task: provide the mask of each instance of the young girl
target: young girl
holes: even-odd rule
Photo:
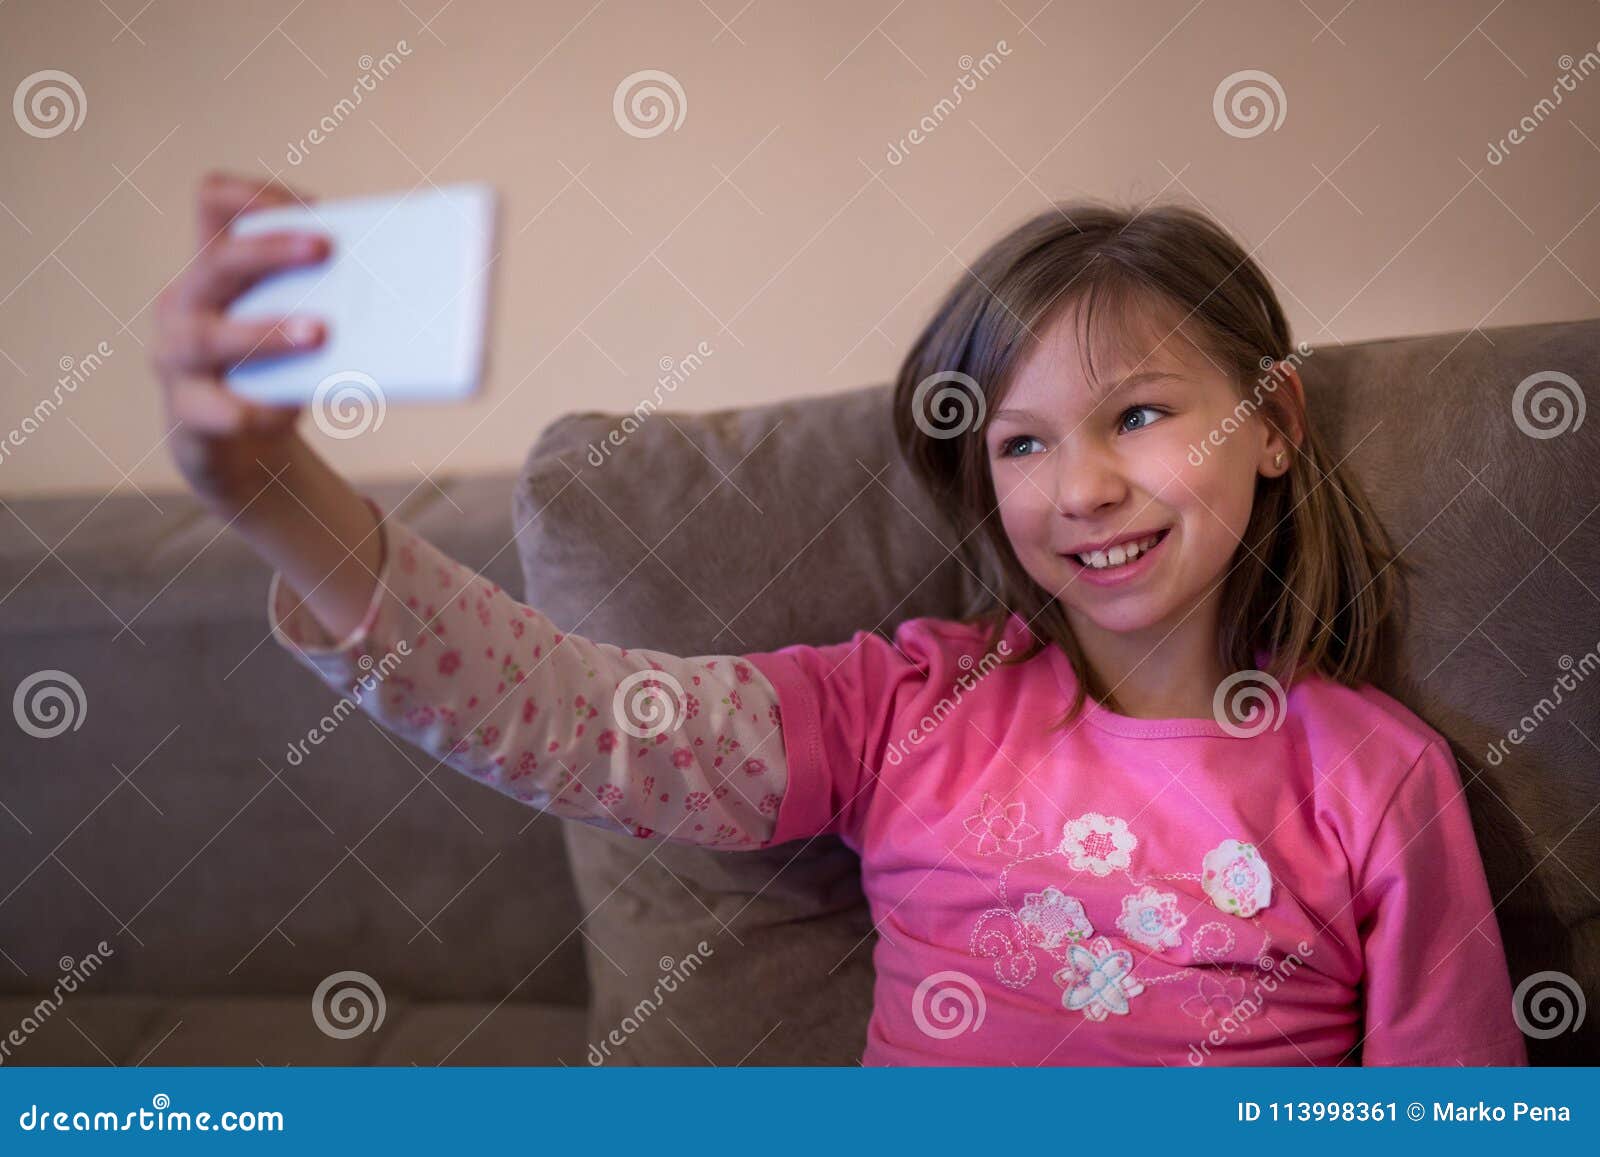
[[[297,409],[255,407],[220,387],[231,362],[316,345],[320,326],[227,322],[220,311],[254,279],[327,254],[316,238],[287,234],[231,241],[225,226],[241,209],[295,198],[284,187],[214,175],[201,187],[201,254],[162,299],[156,351],[180,466],[195,490],[275,567],[268,598],[273,637],[373,718],[453,768],[533,808],[638,836],[737,852],[835,832],[858,853],[877,929],[875,1002],[863,1059],[868,1064],[1525,1064],[1503,950],[1452,751],[1440,734],[1370,683],[1397,606],[1397,564],[1369,507],[1310,426],[1287,324],[1266,278],[1235,242],[1200,213],[1166,206],[1131,213],[1093,204],[1057,205],[995,243],[950,292],[905,359],[893,401],[899,446],[919,478],[989,559],[992,608],[972,620],[910,619],[888,639],[863,629],[846,642],[743,655],[678,656],[606,645],[572,634],[448,557],[349,487],[293,433]]]

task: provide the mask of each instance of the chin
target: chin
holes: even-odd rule
[[[1098,607],[1091,611],[1071,603],[1067,604],[1075,615],[1090,622],[1099,630],[1113,634],[1124,634],[1144,631],[1163,623],[1168,616],[1168,609],[1148,598],[1130,601],[1128,606],[1115,608]]]

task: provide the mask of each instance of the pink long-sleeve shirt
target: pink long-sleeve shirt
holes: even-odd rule
[[[1211,719],[1135,720],[1094,704],[1064,730],[1049,730],[1075,686],[1069,661],[1053,647],[1026,663],[1000,666],[978,626],[926,617],[901,623],[892,641],[864,630],[845,642],[752,654],[684,657],[614,647],[557,631],[549,620],[388,517],[378,586],[362,623],[341,641],[330,638],[277,573],[268,596],[274,638],[377,721],[454,768],[526,804],[615,831],[736,851],[835,833],[857,852],[876,928],[875,991],[864,1064],[1410,1064],[1526,1065],[1500,936],[1454,758],[1445,740],[1388,695],[1311,676],[1291,686],[1266,729],[1226,727]],[[1017,655],[1031,636],[1014,615],[1001,645]]]

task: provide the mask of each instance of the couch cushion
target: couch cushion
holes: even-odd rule
[[[589,454],[620,421],[607,415],[579,414],[560,419],[541,437],[518,484],[515,515],[530,601],[567,630],[603,641],[682,654],[758,652],[794,642],[834,642],[861,626],[951,611],[976,585],[951,552],[957,539],[899,464],[888,430],[886,397],[881,389],[704,415],[657,414],[592,465]],[[703,939],[713,950],[705,969],[671,997],[671,1018],[683,1032],[651,1030],[630,1036],[617,1058],[645,1064],[854,1064],[860,1059],[871,1002],[873,934],[854,854],[833,836],[758,852],[716,856],[695,848],[634,840],[570,824],[566,839],[587,921],[594,1035],[600,1038],[653,989],[659,957],[680,958]]]
[[[1455,741],[1515,983],[1535,971],[1562,970],[1593,990],[1600,981],[1599,900],[1585,881],[1600,879],[1597,695],[1591,687],[1494,767],[1483,754],[1550,689],[1564,654],[1575,658],[1600,644],[1600,532],[1595,421],[1555,438],[1530,438],[1512,417],[1512,393],[1527,375],[1552,368],[1578,375],[1600,355],[1600,322],[1586,321],[1321,347],[1302,366],[1314,423],[1373,498],[1381,519],[1421,571],[1387,690]],[[825,644],[921,615],[963,617],[983,593],[951,530],[898,465],[890,422],[888,385],[741,410],[649,416],[573,413],[550,426],[530,453],[517,489],[515,515],[529,599],[564,629],[606,642],[684,654],[759,652],[798,642]],[[715,947],[713,972],[673,996],[672,1032],[631,1038],[622,1053],[644,1063],[729,1063],[751,1051],[752,1063],[846,1063],[859,1057],[870,1003],[870,935],[852,853],[830,837],[757,853],[718,853],[626,839],[568,824],[566,836],[585,908],[596,1037],[651,989],[656,956],[680,956],[702,938]],[[1594,1017],[1583,1032],[1529,1044],[1546,1063],[1596,1044]]]

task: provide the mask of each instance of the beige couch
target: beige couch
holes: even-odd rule
[[[69,671],[85,688],[82,726],[47,740],[10,730],[0,742],[0,1039],[101,939],[113,954],[3,1058],[9,1063],[585,1064],[603,1044],[609,1064],[851,1064],[860,1056],[871,998],[873,932],[853,854],[832,838],[731,855],[624,839],[536,814],[439,767],[361,718],[346,721],[298,767],[284,753],[331,705],[331,694],[265,637],[265,569],[183,496],[8,502],[0,545],[0,669],[7,694],[41,668]],[[1540,971],[1566,972],[1594,1002],[1600,970],[1600,686],[1582,685],[1493,765],[1484,753],[1549,695],[1562,666],[1600,645],[1600,420],[1547,439],[1524,434],[1512,415],[1513,392],[1530,373],[1561,370],[1594,395],[1600,321],[1582,321],[1319,349],[1303,366],[1315,422],[1369,488],[1384,522],[1422,572],[1385,687],[1455,742],[1515,984]],[[587,457],[620,416],[575,413],[543,432],[520,474],[371,487],[372,494],[448,552],[590,638],[687,654],[767,650],[791,642],[829,642],[917,615],[958,616],[978,594],[972,560],[895,461],[884,386],[747,410],[654,416],[597,468]],[[324,978],[347,969],[367,973],[386,996],[383,1025],[342,1038],[319,1029],[311,997]],[[1600,1060],[1600,1016],[1528,1045],[1536,1065]],[[692,952],[699,969],[656,1007],[651,989]]]

